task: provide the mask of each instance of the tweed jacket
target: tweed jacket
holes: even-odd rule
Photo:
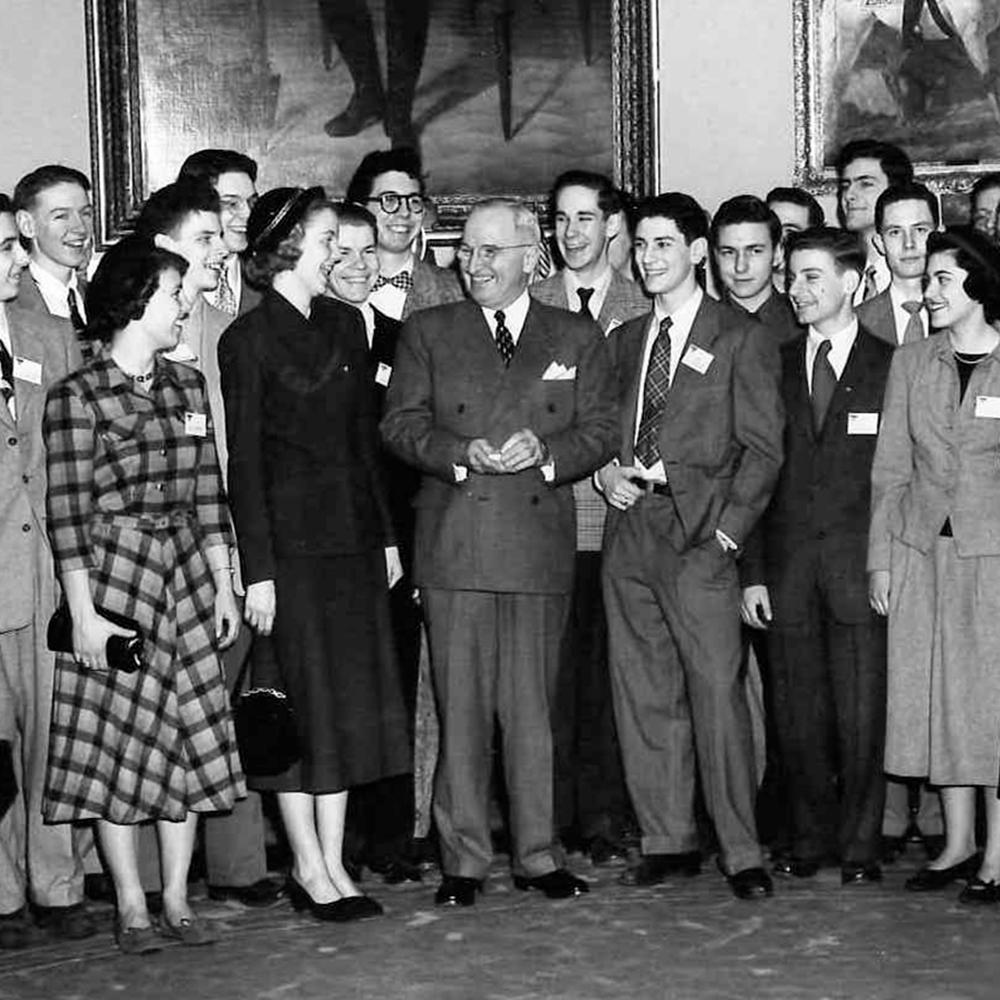
[[[69,319],[51,314],[39,289],[29,270],[24,269],[17,298],[7,304],[8,316],[12,318],[12,322],[22,321],[27,324],[41,320],[53,331],[58,331],[63,338],[72,342],[77,342],[78,338]],[[78,365],[84,359],[77,349]],[[85,286],[81,284],[81,293],[85,293]]]
[[[648,313],[651,305],[650,300],[638,283],[631,281],[612,268],[612,277],[597,322],[606,335],[618,326],[637,316]],[[541,281],[531,284],[528,289],[532,297],[546,304],[576,312],[577,308],[568,303],[564,274],[560,271]]]
[[[47,391],[81,364],[80,354],[74,338],[65,334],[70,325],[45,311],[12,310],[7,302],[7,316],[12,344],[12,356],[39,365],[38,382],[15,375],[14,383],[17,417],[15,422],[6,405],[0,404],[0,537],[5,585],[0,586],[0,632],[27,626],[36,612],[34,603],[36,573],[53,573],[50,559],[37,566],[38,534],[42,538],[41,547],[48,552],[46,506],[46,459],[42,430]],[[34,284],[24,277],[21,285]]]
[[[1000,555],[1000,423],[1000,346],[980,362],[972,374],[964,399],[959,404],[960,384],[950,336],[944,333],[896,349],[889,376],[882,421],[872,472],[873,495],[868,554],[868,571],[889,570],[892,537],[925,553],[931,549],[946,518],[950,518],[954,543],[960,556]]]
[[[413,271],[413,285],[407,294],[401,318],[404,322],[416,311],[444,304],[463,301],[465,297],[459,277],[453,270],[445,269],[426,259],[418,259],[415,263]]]
[[[806,334],[781,349],[781,392],[786,411],[784,439],[785,458],[769,508],[750,535],[740,567],[742,585],[763,584],[768,586],[776,619],[784,626],[806,621],[815,583],[819,582],[832,616],[843,623],[860,623],[870,620],[866,566],[871,486],[871,468],[877,440],[877,430],[893,349],[861,327],[837,385],[819,436],[815,432],[806,368]]]
[[[532,301],[510,367],[504,367],[482,309],[471,300],[417,313],[405,324],[389,389],[382,431],[387,447],[424,473],[416,501],[415,583],[428,587],[526,593],[568,593],[572,583],[575,543],[575,518],[571,483],[603,464],[614,450],[617,424],[612,366],[605,340],[594,321]],[[470,471],[460,482],[454,467],[466,465],[468,442],[483,437],[497,447],[522,428],[530,428],[547,444],[554,462],[555,480],[547,483],[538,467],[507,475],[480,475]],[[564,377],[550,377],[558,366]]]
[[[677,513],[673,541],[682,550],[706,543],[718,529],[741,547],[770,499],[783,459],[782,435],[785,417],[778,388],[779,365],[774,342],[764,327],[705,294],[692,324],[685,352],[695,345],[712,357],[704,374],[680,362],[670,387],[660,425],[659,442]],[[648,314],[627,323],[617,331],[617,368],[621,421],[618,455],[623,465],[633,465],[636,412],[645,339],[653,316]],[[606,550],[618,523],[627,512],[610,509],[605,534]]]

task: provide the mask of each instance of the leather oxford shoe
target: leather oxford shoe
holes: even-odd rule
[[[946,888],[955,881],[975,877],[982,859],[977,852],[961,862],[943,869],[922,868],[905,882],[905,888],[910,891],[936,891]]]
[[[773,895],[773,883],[766,871],[761,867],[752,867],[727,876],[729,884],[735,896],[740,899],[753,899],[767,897]]]
[[[649,886],[661,883],[670,877],[675,875],[694,876],[699,874],[701,869],[701,857],[697,851],[678,853],[652,853],[642,856],[639,864],[623,872],[619,880],[621,884],[631,886]]]
[[[513,880],[514,886],[520,890],[536,889],[542,891],[547,898],[554,899],[563,899],[581,895],[590,891],[587,883],[573,875],[568,870],[560,868],[540,876],[526,876],[514,875]]]
[[[482,890],[482,881],[477,879],[459,876],[445,875],[435,894],[435,904],[439,906],[472,906],[476,900],[476,893]]]
[[[818,863],[814,861],[792,857],[783,857],[774,863],[772,867],[773,872],[778,875],[796,878],[807,878],[814,877],[818,872],[820,867]]]
[[[844,864],[841,869],[841,885],[847,885],[880,882],[883,876],[880,866],[876,864]]]

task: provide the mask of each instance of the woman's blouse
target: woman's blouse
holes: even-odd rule
[[[48,531],[59,573],[93,567],[90,539],[91,524],[99,519],[149,531],[186,522],[197,525],[203,548],[231,544],[231,533],[214,442],[214,432],[202,375],[192,368],[158,358],[147,391],[138,388],[105,351],[50,390],[43,427],[48,453]]]

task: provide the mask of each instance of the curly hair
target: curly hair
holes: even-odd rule
[[[108,343],[133,320],[140,319],[159,284],[160,275],[172,269],[183,277],[188,267],[187,261],[173,252],[157,247],[148,238],[129,236],[112,246],[103,257],[88,286],[85,299],[88,318],[86,334],[89,338]]]

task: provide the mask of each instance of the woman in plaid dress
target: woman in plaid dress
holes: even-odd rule
[[[48,451],[48,531],[73,623],[73,654],[57,656],[44,813],[50,823],[96,819],[100,842],[115,883],[118,906],[116,937],[123,952],[142,952],[158,947],[136,866],[136,824],[156,819],[163,874],[163,919],[158,935],[195,945],[214,939],[207,925],[193,918],[186,887],[199,812],[229,809],[245,792],[218,650],[234,641],[239,622],[230,579],[229,530],[203,377],[193,369],[158,357],[177,345],[183,311],[180,292],[185,260],[132,237],[109,250],[95,274],[86,298],[91,332],[106,344],[97,356],[50,391],[43,430]],[[101,615],[102,610],[135,621],[143,639],[142,667],[132,674],[109,668],[105,651],[109,636],[130,634]]]

